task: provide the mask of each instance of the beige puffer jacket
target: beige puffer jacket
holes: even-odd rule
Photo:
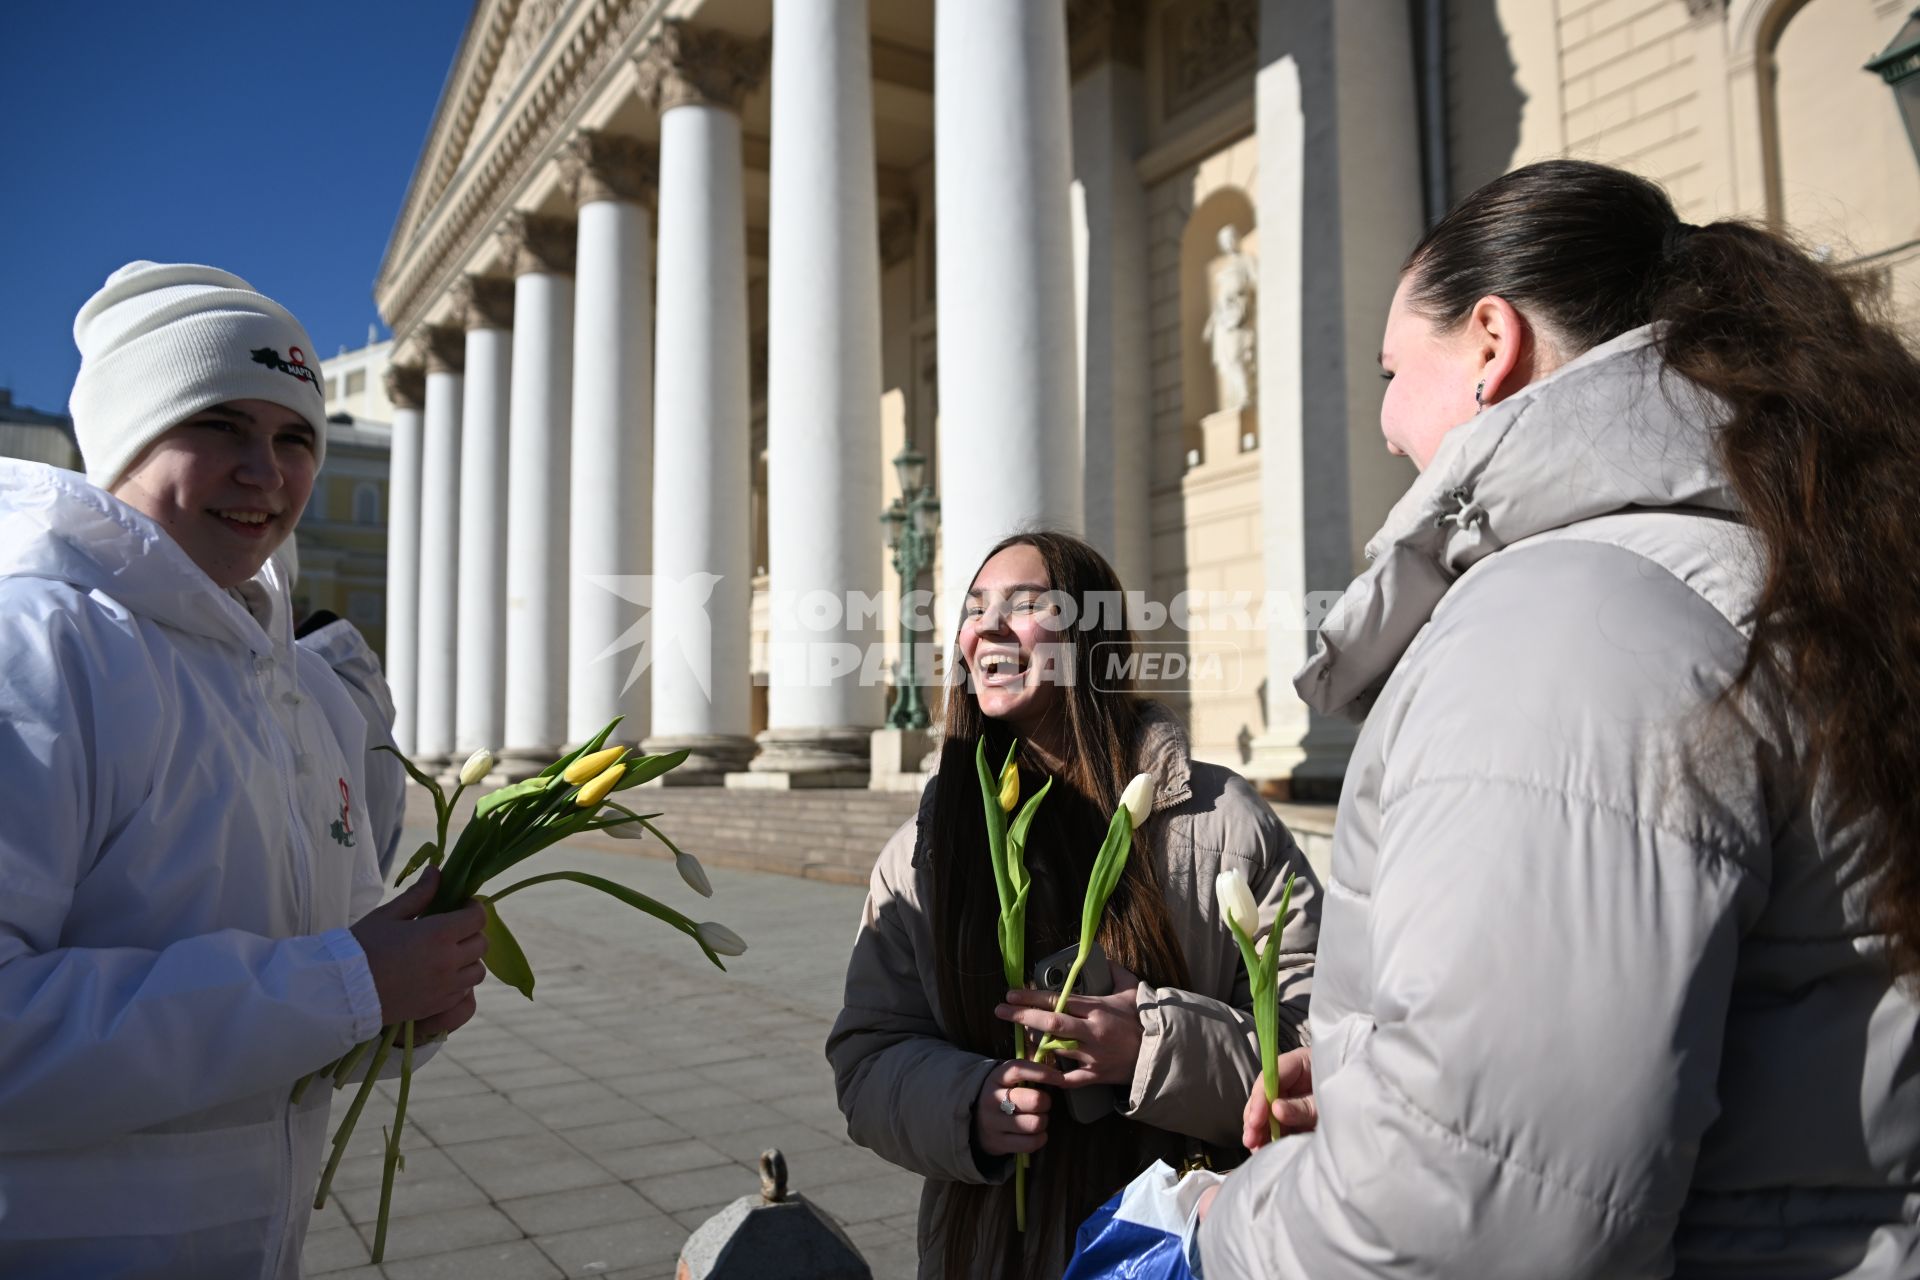
[[[1717,458],[1712,407],[1664,367],[1644,328],[1601,345],[1451,433],[1370,548],[1375,564],[1341,599],[1296,687],[1320,711],[1371,709],[1349,766],[1336,827],[1312,1020],[1319,1129],[1266,1147],[1227,1180],[1200,1235],[1206,1280],[1718,1280],[1911,1280],[1920,1274],[1920,1003],[1895,981],[1871,913],[1860,827],[1838,825],[1827,797],[1800,772],[1801,743],[1768,694],[1716,707],[1747,655],[1760,558]]]
[[[1141,1053],[1123,1114],[1152,1127],[1192,1137],[1227,1152],[1237,1148],[1242,1108],[1259,1069],[1249,990],[1240,955],[1218,911],[1213,883],[1220,870],[1241,868],[1261,905],[1261,937],[1271,928],[1288,870],[1298,877],[1281,939],[1280,988],[1283,1049],[1304,1038],[1320,906],[1320,887],[1287,828],[1247,782],[1225,768],[1191,760],[1185,734],[1171,712],[1144,703],[1135,749],[1136,768],[1156,777],[1154,813],[1146,829],[1189,971],[1191,991],[1140,985]],[[920,1209],[921,1278],[938,1277],[940,1243],[933,1227],[950,1184],[1001,1182],[1011,1175],[1011,1160],[985,1171],[976,1163],[970,1139],[973,1105],[994,1061],[948,1042],[940,1015],[928,908],[932,872],[916,858],[917,819],[904,824],[880,853],[848,971],[844,1006],[826,1046],[850,1137],[894,1163],[927,1177]],[[1078,1223],[1046,1223],[1050,1244],[1063,1252]],[[1116,1191],[1137,1170],[1114,1170]],[[980,851],[981,874],[989,874],[985,849]]]

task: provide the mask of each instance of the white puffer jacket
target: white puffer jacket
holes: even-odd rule
[[[376,854],[397,836],[399,788],[385,779],[383,812],[368,812],[368,723],[325,657],[294,645],[284,585],[272,564],[235,596],[219,589],[157,525],[75,474],[33,464],[0,461],[0,1013],[0,1276],[294,1278],[325,1137],[330,1089],[313,1089],[298,1109],[287,1103],[292,1082],[379,1029],[379,1005],[364,954],[345,927],[382,898]]]
[[[1798,769],[1793,727],[1769,692],[1716,706],[1746,656],[1759,559],[1713,451],[1711,408],[1691,385],[1664,373],[1645,329],[1599,347],[1451,433],[1369,549],[1375,561],[1329,617],[1321,649],[1296,684],[1321,711],[1370,711],[1350,764],[1339,810],[1311,1012],[1319,1130],[1272,1145],[1228,1179],[1200,1235],[1207,1280],[1357,1280],[1361,1277],[1715,1277],[1882,1280],[1920,1275],[1920,1004],[1892,981],[1885,938],[1870,925],[1858,830],[1841,829]]]

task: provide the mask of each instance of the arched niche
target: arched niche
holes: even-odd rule
[[[1237,186],[1221,186],[1210,193],[1195,207],[1181,234],[1179,271],[1182,409],[1181,417],[1188,449],[1199,446],[1201,421],[1221,407],[1218,380],[1211,358],[1209,344],[1203,337],[1212,302],[1213,282],[1223,259],[1217,240],[1222,229],[1231,225],[1239,235],[1241,252],[1257,261],[1260,252],[1254,205],[1246,190]],[[1254,324],[1259,325],[1259,301],[1256,297]],[[1261,392],[1257,378],[1253,389],[1256,400]]]

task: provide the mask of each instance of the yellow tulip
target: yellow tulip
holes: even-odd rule
[[[1017,761],[1009,760],[1001,774],[998,804],[1004,813],[1012,813],[1019,803],[1020,793],[1020,784]]]
[[[610,747],[581,757],[562,772],[561,777],[567,784],[578,785],[596,777],[625,755],[625,747]]]
[[[599,805],[614,788],[626,771],[625,764],[614,764],[582,787],[575,799],[575,804],[586,809]]]

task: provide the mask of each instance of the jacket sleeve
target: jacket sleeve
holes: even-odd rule
[[[916,954],[912,914],[923,908],[911,894],[915,822],[909,821],[888,843],[877,862],[847,973],[844,1004],[830,1034],[825,1051],[834,1071],[837,1097],[852,1139],[895,1164],[929,1178],[972,1183],[1002,1182],[1010,1174],[1012,1161],[995,1161],[985,1170],[975,1160],[972,1141],[972,1106],[996,1061],[948,1042],[926,997],[921,976],[932,967],[932,957]]]
[[[1230,989],[1216,996],[1142,983],[1137,994],[1143,1040],[1123,1114],[1157,1128],[1193,1136],[1216,1146],[1238,1147],[1242,1111],[1260,1067],[1250,982],[1231,941],[1219,944],[1233,951]],[[1255,941],[1262,946],[1275,927],[1288,873],[1296,875],[1286,921],[1279,928],[1278,976],[1280,1052],[1308,1042],[1306,1026],[1319,918],[1319,882],[1280,817],[1244,782],[1236,779],[1218,806],[1227,837],[1221,868],[1238,864],[1247,875],[1260,906],[1260,928]],[[1202,937],[1229,938],[1210,883],[1193,885],[1194,905],[1202,919]]]
[[[1208,1280],[1389,1277],[1651,1277],[1671,1274],[1671,1243],[1703,1133],[1717,1113],[1716,1084],[1739,936],[1765,894],[1749,853],[1766,839],[1743,792],[1751,769],[1702,770],[1675,735],[1701,723],[1700,690],[1721,687],[1741,647],[1732,629],[1634,564],[1581,585],[1609,605],[1607,632],[1528,574],[1483,583],[1472,624],[1436,617],[1419,647],[1426,678],[1384,699],[1372,714],[1387,717],[1374,882],[1330,884],[1330,897],[1361,902],[1370,891],[1365,938],[1338,939],[1365,989],[1342,994],[1362,1015],[1325,1028],[1316,1046],[1318,1130],[1264,1148],[1225,1184],[1200,1235]],[[1700,653],[1716,627],[1725,653]]]
[[[185,939],[161,949],[64,946],[63,935],[76,888],[99,853],[112,812],[103,795],[128,781],[103,778],[103,735],[125,703],[113,686],[115,669],[144,677],[144,650],[129,636],[83,636],[82,631],[113,632],[113,624],[62,611],[38,619],[17,611],[0,621],[0,650],[9,657],[8,677],[0,689],[0,888],[0,1152],[78,1146],[164,1122],[293,1081],[379,1027],[379,1005],[362,953],[346,929],[280,941],[231,930]],[[117,643],[126,653],[92,664],[84,656]]]
[[[342,748],[364,762],[366,804],[375,835],[378,879],[390,875],[402,836],[407,778],[397,756],[392,730],[396,715],[391,694],[378,659],[360,632],[349,622],[342,618],[300,639],[297,644],[320,657],[333,671],[365,719],[364,740],[342,743]],[[364,913],[361,900],[356,897],[355,919]]]

